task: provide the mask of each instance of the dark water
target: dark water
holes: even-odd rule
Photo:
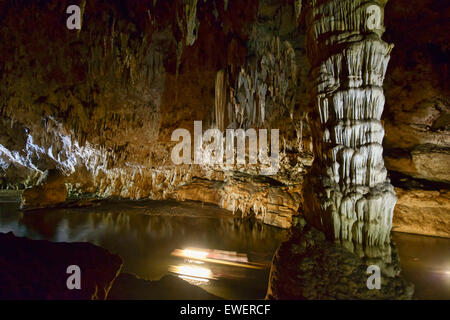
[[[249,220],[236,219],[217,207],[193,203],[179,203],[171,201],[112,201],[103,204],[99,207],[45,210],[37,212],[21,213],[16,202],[0,203],[0,232],[12,231],[15,235],[36,239],[44,239],[57,242],[91,242],[121,256],[124,261],[124,272],[131,273],[148,280],[156,280],[168,273],[168,267],[184,264],[183,259],[171,256],[172,250],[190,247],[231,251],[247,254],[250,261],[266,264],[267,267],[257,270],[219,265],[207,266],[221,277],[216,280],[212,280],[207,283],[196,283],[209,292],[221,297],[231,299],[263,299],[266,295],[270,263],[274,252],[286,234],[286,231]]]
[[[419,299],[441,299],[450,300],[450,239],[446,238],[432,237],[401,233],[395,232],[392,237],[396,244],[399,252],[402,272],[406,279],[407,279],[415,284],[415,297]]]
[[[70,209],[46,210],[38,212],[23,213],[18,210],[18,204],[8,195],[0,192],[0,232],[12,231],[18,236],[62,242],[88,241],[120,255],[124,261],[124,272],[132,273],[144,279],[156,280],[168,273],[169,266],[176,266],[184,261],[170,255],[173,250],[189,247],[224,250],[247,254],[250,261],[269,264],[277,247],[286,236],[286,231],[247,220],[235,219],[225,211],[217,207],[188,202],[158,201],[109,201],[97,207]],[[415,296],[420,299],[450,299],[450,239],[430,237],[398,233],[394,233],[393,237],[398,249],[404,276],[416,285]],[[218,296],[230,299],[263,299],[267,289],[269,269],[255,270],[232,267],[212,265],[210,269],[221,275],[217,280],[212,280],[205,284],[200,284],[202,288]]]

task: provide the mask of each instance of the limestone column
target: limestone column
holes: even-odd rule
[[[304,0],[303,5],[307,28],[307,53],[312,69],[311,73],[310,96],[313,102],[312,125],[315,155],[315,162],[305,186],[305,216],[308,221],[327,234],[329,238],[338,242],[362,257],[378,257],[390,250],[390,235],[394,207],[397,199],[384,165],[382,144],[384,131],[381,119],[385,101],[382,85],[393,45],[388,44],[381,39],[384,29],[383,24],[384,6],[388,0]]]

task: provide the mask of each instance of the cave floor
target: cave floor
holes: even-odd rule
[[[243,254],[247,256],[250,263],[257,263],[261,269],[254,269],[206,262],[201,265],[202,270],[209,269],[213,276],[208,280],[188,279],[192,283],[197,285],[216,296],[228,299],[263,299],[266,293],[270,262],[277,247],[287,236],[287,231],[258,223],[250,219],[245,220],[234,217],[230,213],[215,206],[192,202],[160,201],[147,200],[141,201],[115,200],[103,201],[92,207],[46,209],[25,213],[19,210],[16,192],[0,192],[0,232],[12,231],[15,235],[35,239],[44,239],[57,242],[91,242],[121,256],[124,261],[123,272],[135,275],[145,280],[157,280],[183,266],[192,266],[192,261],[172,255],[175,250],[193,247],[208,250],[224,250]],[[416,285],[415,297],[419,299],[450,299],[450,239],[430,237],[400,233],[393,233],[393,238],[398,247],[403,275]]]

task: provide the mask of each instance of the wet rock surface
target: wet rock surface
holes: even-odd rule
[[[108,296],[108,300],[217,300],[221,298],[209,293],[204,290],[181,279],[175,276],[167,275],[156,281],[150,281],[141,279],[131,274],[121,273],[114,282]]]
[[[12,232],[5,234],[0,232],[0,245],[2,252],[0,259],[0,298],[9,300],[20,299],[37,299],[41,300],[54,299],[60,300],[71,299],[106,299],[112,284],[122,268],[122,260],[119,256],[111,254],[106,250],[89,243],[55,243],[43,240],[30,240],[25,238],[15,237]],[[72,265],[78,265],[81,271],[81,290],[69,290],[66,283],[69,276],[66,269]]]
[[[68,193],[65,184],[65,177],[57,170],[47,170],[40,178],[36,184],[36,185],[23,191],[21,198],[21,209],[28,210],[51,207],[61,204],[66,201]]]
[[[347,250],[326,240],[323,233],[308,225],[300,218],[300,222],[292,231],[291,238],[282,244],[275,255],[273,260],[267,296],[268,299],[411,299],[414,291],[414,286],[401,277],[397,271],[394,276],[381,273],[381,289],[369,290],[367,286],[368,277],[367,270],[368,264]],[[399,265],[398,257],[394,249],[391,264],[399,271]]]

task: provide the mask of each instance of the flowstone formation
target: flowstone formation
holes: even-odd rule
[[[270,39],[251,42],[254,47],[253,51],[256,58],[251,61],[247,62],[246,66],[242,67],[237,79],[235,86],[230,90],[230,102],[228,105],[228,116],[232,127],[247,128],[254,125],[261,126],[273,117],[279,110],[283,110],[293,118],[295,99],[295,90],[297,83],[297,67],[295,59],[295,53],[289,41],[282,42],[279,37],[274,36]]]
[[[295,227],[288,241],[282,243],[273,258],[267,294],[266,299],[343,299],[347,300],[352,299],[374,300],[383,299],[408,300],[413,296],[414,286],[399,275],[399,268],[393,268],[389,277],[382,271],[379,289],[369,289],[368,282],[367,263],[342,247],[326,240],[324,234],[313,227],[300,217],[296,217],[294,223]],[[391,254],[392,266],[399,266],[398,252],[394,246]]]
[[[383,22],[383,12],[386,1],[312,0],[304,3],[307,28],[307,54],[312,66],[311,74],[314,80],[309,91],[315,104],[312,116],[315,160],[309,181],[313,187],[305,194],[306,202],[305,216],[309,222],[322,231],[331,239],[341,243],[345,247],[360,256],[369,258],[390,257],[390,236],[394,207],[397,200],[393,187],[387,177],[387,171],[384,165],[382,143],[384,132],[381,117],[385,101],[382,87],[390,55],[393,45],[386,43],[380,38],[384,31]]]

